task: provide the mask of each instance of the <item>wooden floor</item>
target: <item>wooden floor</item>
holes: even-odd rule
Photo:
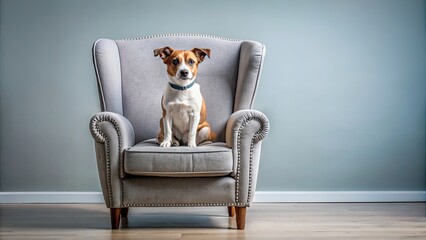
[[[235,218],[228,218],[227,207],[191,208],[130,208],[128,219],[122,219],[123,223],[120,230],[110,230],[109,210],[102,204],[24,204],[18,205],[0,204],[0,239],[198,239],[202,240],[219,239],[426,239],[426,203],[366,203],[348,204],[344,203],[328,204],[310,204],[306,203],[294,204],[262,204],[258,203],[247,209],[246,230],[236,230]]]

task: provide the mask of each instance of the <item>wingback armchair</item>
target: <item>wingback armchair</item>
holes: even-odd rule
[[[92,117],[90,123],[90,131],[94,139],[99,177],[106,206],[110,208],[112,229],[119,229],[120,217],[127,217],[128,207],[180,207],[203,206],[227,206],[230,218],[236,214],[237,228],[244,229],[246,209],[252,202],[256,184],[261,148],[262,139],[267,135],[269,126],[268,119],[263,113],[251,109],[259,81],[265,53],[265,45],[254,41],[245,41],[198,35],[163,35],[134,39],[117,40],[101,39],[95,42],[93,46],[94,65],[98,82],[101,110]],[[159,59],[154,57],[152,50],[166,46],[178,49],[190,49],[198,47],[211,49],[211,58],[203,62],[199,67],[196,81],[200,84],[207,107],[208,120],[217,135],[217,140],[213,143],[197,147],[159,147],[155,140],[159,130],[159,121],[162,115],[161,102],[162,93],[168,82],[165,66]]]

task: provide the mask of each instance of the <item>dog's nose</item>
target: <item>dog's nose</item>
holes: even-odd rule
[[[189,73],[189,71],[185,69],[183,70],[181,70],[180,73],[181,77],[187,77]]]

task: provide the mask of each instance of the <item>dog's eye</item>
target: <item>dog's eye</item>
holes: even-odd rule
[[[172,64],[176,66],[179,64],[179,59],[176,58],[172,60]]]
[[[189,59],[189,65],[193,66],[192,65],[196,62],[192,59]]]

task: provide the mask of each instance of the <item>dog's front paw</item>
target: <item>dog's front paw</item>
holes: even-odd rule
[[[163,141],[160,145],[160,147],[171,147],[171,141]]]

